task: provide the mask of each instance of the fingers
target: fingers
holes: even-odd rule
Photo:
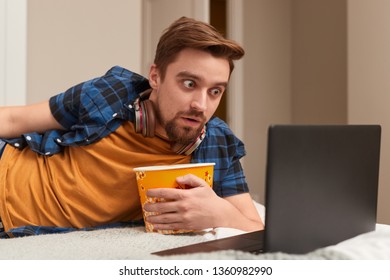
[[[154,225],[159,224],[168,224],[179,223],[180,221],[179,215],[176,213],[165,213],[167,214],[163,214],[151,215],[147,217],[147,222],[154,224]]]
[[[146,193],[147,196],[149,197],[158,198],[162,198],[166,200],[178,200],[183,198],[183,189],[163,188],[158,188],[154,189],[149,189]]]
[[[153,224],[153,228],[156,230],[186,230],[190,229],[192,230],[197,229],[195,225],[193,223],[192,219],[187,219],[183,217],[184,216],[176,212],[172,212],[174,213],[168,213],[151,215],[146,217],[146,221],[149,223]]]
[[[195,229],[206,228],[205,223],[208,223],[209,219],[203,217],[207,217],[209,213],[204,214],[205,208],[202,206],[206,201],[214,198],[215,194],[205,180],[191,174],[176,178],[177,184],[186,187],[182,189],[168,188],[161,188],[151,189],[147,191],[147,197],[160,198],[161,202],[151,203],[146,203],[144,206],[144,210],[154,214],[146,216],[146,221],[153,224],[154,229],[164,230],[177,229]]]
[[[147,209],[148,212],[153,212],[155,214],[146,216],[146,221],[151,224],[153,224],[153,228],[156,230],[179,230],[191,229],[185,222],[182,215],[177,212],[163,212],[165,211],[169,211],[170,207],[165,207],[167,203],[157,203],[155,204],[151,204],[145,205],[145,210]]]
[[[146,203],[144,206],[144,210],[153,214],[145,216],[147,222],[153,224],[153,228],[156,230],[176,230],[180,229],[185,230],[190,228],[191,220],[189,223],[186,218],[189,215],[186,215],[188,209],[188,205],[182,200],[174,200],[173,198],[177,197],[181,197],[180,193],[187,192],[191,190],[175,189],[154,189],[157,191],[152,193],[154,194],[165,197],[165,201],[162,201],[154,203]],[[173,200],[167,201],[166,197],[169,197]]]
[[[186,226],[185,224],[181,223],[176,223],[158,224],[154,223],[153,225],[153,229],[156,230],[162,230],[160,231],[169,230],[181,230],[179,231],[188,230],[195,230],[197,229],[190,227],[192,226]]]
[[[192,174],[190,174],[183,176],[179,177],[178,176],[176,180],[179,185],[185,186],[187,187],[182,189],[166,188],[161,188],[151,189],[147,191],[147,196],[152,197],[165,198],[163,199],[170,200],[178,200],[183,199],[185,194],[182,190],[185,189],[189,189],[198,187],[202,187],[209,186],[204,180]]]
[[[177,212],[177,208],[178,208],[175,202],[173,201],[171,202],[166,202],[150,203],[146,203],[144,206],[144,210],[148,212],[168,213],[173,212]]]
[[[192,188],[196,187],[200,187],[209,186],[204,180],[192,174],[187,174],[187,175],[179,177],[176,180],[178,184],[182,185],[186,185]]]

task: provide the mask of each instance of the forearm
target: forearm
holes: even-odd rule
[[[221,199],[220,211],[216,219],[216,227],[223,227],[234,228],[249,232],[250,231],[260,230],[264,228],[264,224],[251,200],[245,209],[245,213],[241,212],[238,208],[227,199]]]
[[[41,103],[32,105],[24,106],[16,106],[0,107],[0,138],[13,138],[18,137],[22,134],[32,132],[43,132],[50,129],[61,129],[62,127],[54,118],[52,115],[47,101]]]
[[[14,130],[13,122],[14,122],[12,115],[12,111],[14,107],[0,107],[0,124],[1,122],[0,129],[0,138],[9,138],[16,137]]]

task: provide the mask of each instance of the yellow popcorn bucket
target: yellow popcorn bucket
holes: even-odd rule
[[[174,234],[190,232],[194,230],[155,230],[152,225],[146,221],[146,217],[150,215],[154,215],[159,213],[143,211],[145,203],[151,203],[163,201],[165,200],[161,198],[152,198],[147,196],[146,193],[148,189],[159,188],[173,188],[184,189],[188,187],[180,185],[175,181],[177,177],[183,176],[188,174],[192,174],[204,180],[212,187],[214,167],[215,163],[192,163],[188,164],[167,165],[139,167],[132,169],[135,170],[140,200],[142,206],[146,232],[156,232],[164,234]]]

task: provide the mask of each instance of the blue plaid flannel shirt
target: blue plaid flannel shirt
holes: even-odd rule
[[[65,92],[50,98],[49,102],[52,114],[66,130],[51,130],[43,134],[33,133],[23,134],[20,138],[10,139],[3,139],[7,144],[19,149],[23,149],[27,147],[40,154],[50,156],[59,153],[67,146],[80,146],[92,144],[113,132],[126,120],[134,121],[134,112],[133,103],[140,93],[149,88],[149,84],[147,79],[137,74],[116,65],[103,76],[82,83],[71,88]],[[224,197],[241,193],[248,192],[248,187],[239,159],[245,155],[244,144],[234,135],[225,122],[214,116],[207,124],[206,137],[192,155],[191,162],[215,162],[213,188],[217,195]],[[0,237],[35,235],[35,234],[69,232],[78,229],[41,226],[25,226],[5,232],[0,230]],[[103,226],[110,227],[128,225],[141,225],[143,221],[131,221]],[[90,230],[96,228],[86,228],[82,230]]]

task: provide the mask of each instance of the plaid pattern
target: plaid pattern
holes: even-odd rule
[[[21,138],[3,140],[21,150],[27,146],[34,151],[43,155],[52,155],[60,152],[67,146],[79,146],[91,144],[101,139],[117,129],[124,120],[134,121],[134,111],[132,104],[139,94],[149,88],[148,79],[117,66],[109,70],[104,76],[79,84],[60,94],[50,99],[50,107],[53,115],[56,119],[67,130],[55,130],[49,131],[42,135],[37,133],[24,134]],[[223,121],[217,118],[212,118],[207,124],[206,137],[192,155],[192,162],[215,162],[213,188],[218,196],[225,197],[241,193],[248,192],[248,186],[239,160],[245,155],[244,145],[233,133]],[[0,237],[29,235],[46,233],[67,232],[77,230],[73,228],[67,228],[32,226],[20,227],[22,228],[13,229],[6,233],[0,233]]]
[[[71,88],[65,92],[50,98],[50,108],[53,115],[56,119],[66,130],[50,130],[43,134],[33,133],[23,134],[22,137],[13,139],[2,139],[9,144],[19,149],[24,149],[27,145],[32,150],[42,155],[52,155],[61,152],[65,146],[81,146],[90,144],[106,136],[117,129],[121,124],[123,120],[133,120],[134,112],[132,104],[139,94],[149,88],[149,83],[147,79],[139,75],[118,66],[115,66],[107,72],[104,76],[82,83]]]
[[[0,139],[0,159],[1,157],[1,156],[4,150],[4,148],[6,144],[6,142],[4,142],[4,141]]]
[[[207,125],[206,135],[200,146],[196,149],[192,155],[192,162],[215,162],[213,188],[218,196],[225,197],[241,193],[248,192],[248,186],[239,160],[246,154],[244,145],[233,133],[228,127],[226,123],[215,117],[210,120]]]

